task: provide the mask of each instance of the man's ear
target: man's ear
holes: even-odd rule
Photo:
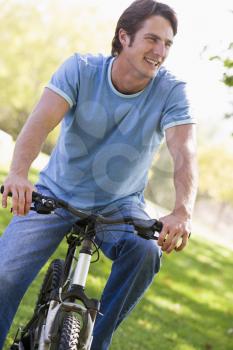
[[[118,34],[119,40],[123,48],[127,46],[129,46],[130,40],[130,38],[126,31],[124,29],[120,28]]]

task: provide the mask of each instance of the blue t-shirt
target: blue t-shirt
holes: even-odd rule
[[[137,93],[129,95],[123,94],[116,90],[111,81],[111,69],[114,57],[75,54],[65,61],[52,77],[47,87],[61,96],[69,103],[70,107],[62,122],[60,135],[49,162],[40,174],[39,183],[46,186],[58,197],[67,201],[76,207],[86,209],[102,207],[119,200],[133,198],[143,198],[143,192],[146,186],[148,173],[153,157],[163,138],[165,129],[178,125],[194,123],[189,110],[189,102],[186,95],[186,84],[178,80],[162,66],[157,74],[143,90]]]

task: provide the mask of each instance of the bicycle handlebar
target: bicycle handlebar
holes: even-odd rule
[[[107,218],[99,214],[90,214],[76,208],[72,206],[67,202],[62,200],[46,196],[41,194],[37,192],[32,192],[32,201],[35,205],[31,209],[35,211],[40,214],[51,214],[55,209],[62,208],[68,211],[74,215],[82,219],[87,219],[95,223],[106,224],[130,224],[135,227],[136,231],[140,231],[141,235],[146,239],[158,239],[159,235],[156,235],[155,232],[160,233],[162,229],[163,225],[159,220],[153,219],[146,220],[130,217],[124,217],[119,219],[115,219]],[[1,193],[5,192],[4,191],[4,186],[1,186]],[[8,193],[8,196],[12,197],[12,193]]]

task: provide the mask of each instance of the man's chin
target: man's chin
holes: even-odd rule
[[[142,79],[146,79],[150,80],[155,78],[158,73],[158,72],[160,68],[160,67],[156,68],[153,68],[148,70],[147,68],[147,70],[143,70],[139,71]]]
[[[145,75],[146,77],[150,79],[154,79],[158,73],[159,69],[158,67],[157,69],[154,69],[150,71],[152,72],[147,72]]]
[[[157,75],[160,68],[160,67],[156,68],[152,73],[152,78],[156,77],[156,75]]]

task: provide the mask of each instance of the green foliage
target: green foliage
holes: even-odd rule
[[[38,3],[32,0],[25,1],[21,0],[0,1],[0,45],[1,49],[0,64],[0,129],[10,133],[15,139],[40,96],[44,87],[56,69],[64,60],[75,52],[95,52],[106,51],[106,38],[109,34],[108,28],[112,26],[107,20],[98,23],[98,31],[96,31],[96,23],[90,20],[98,11],[97,5],[89,3],[84,6],[81,2],[69,1],[69,5],[62,0],[42,0]],[[50,151],[57,136],[57,130],[50,135],[44,150]]]
[[[232,180],[233,158],[233,154],[228,151],[224,146],[217,146],[209,148],[201,149],[199,152],[199,169],[200,173],[199,188],[199,194],[208,196],[216,200],[221,202],[225,202],[233,204],[233,184]]]
[[[226,70],[224,73],[223,80],[223,81],[227,86],[232,87],[233,85],[233,76],[231,70],[233,67],[233,42],[231,43],[230,43],[226,52],[222,57],[218,55],[210,57],[210,60],[218,60],[222,62],[223,66]]]
[[[232,42],[229,46],[228,50],[228,54],[229,56],[222,60],[223,64],[226,69],[226,71],[223,76],[223,80],[224,84],[230,87],[233,87],[233,76],[232,72],[233,66],[233,44]]]
[[[233,87],[233,76],[232,72],[233,68],[233,42],[231,42],[228,47],[227,51],[226,52],[222,57],[218,55],[216,56],[210,57],[210,60],[217,60],[221,61],[222,64],[225,69],[225,72],[223,73],[222,82],[227,86],[231,88]],[[225,114],[225,118],[229,118],[233,116],[233,112]]]
[[[222,62],[224,63],[224,67],[229,68],[227,69],[233,68],[233,60],[229,58],[227,58]],[[232,49],[233,51],[233,46]]]
[[[38,29],[44,26],[39,11],[30,3],[21,4],[17,1],[11,1],[1,3],[0,24],[0,46],[5,49],[1,51],[0,70],[0,99],[1,103],[0,108],[1,113],[0,122],[0,127],[4,130],[11,133],[15,138],[33,107],[41,92],[43,86],[48,78],[52,67],[57,61],[52,54],[51,39],[50,35],[47,36],[46,30],[42,31]],[[49,61],[46,57],[46,53],[50,57]],[[37,28],[37,33],[34,29]]]
[[[233,85],[233,75],[229,75],[225,73],[223,76],[223,81],[225,85],[232,87]]]
[[[207,197],[213,199],[218,202],[228,203],[233,205],[233,184],[232,180],[233,158],[233,153],[229,151],[226,145],[219,145],[212,147],[203,147],[198,150],[199,164],[199,188],[198,197]],[[171,157],[165,144],[164,144],[160,150],[158,156],[155,158],[150,171],[149,181],[145,192],[146,198],[162,207],[166,208],[170,210],[173,209],[175,195],[173,181],[173,167]]]

